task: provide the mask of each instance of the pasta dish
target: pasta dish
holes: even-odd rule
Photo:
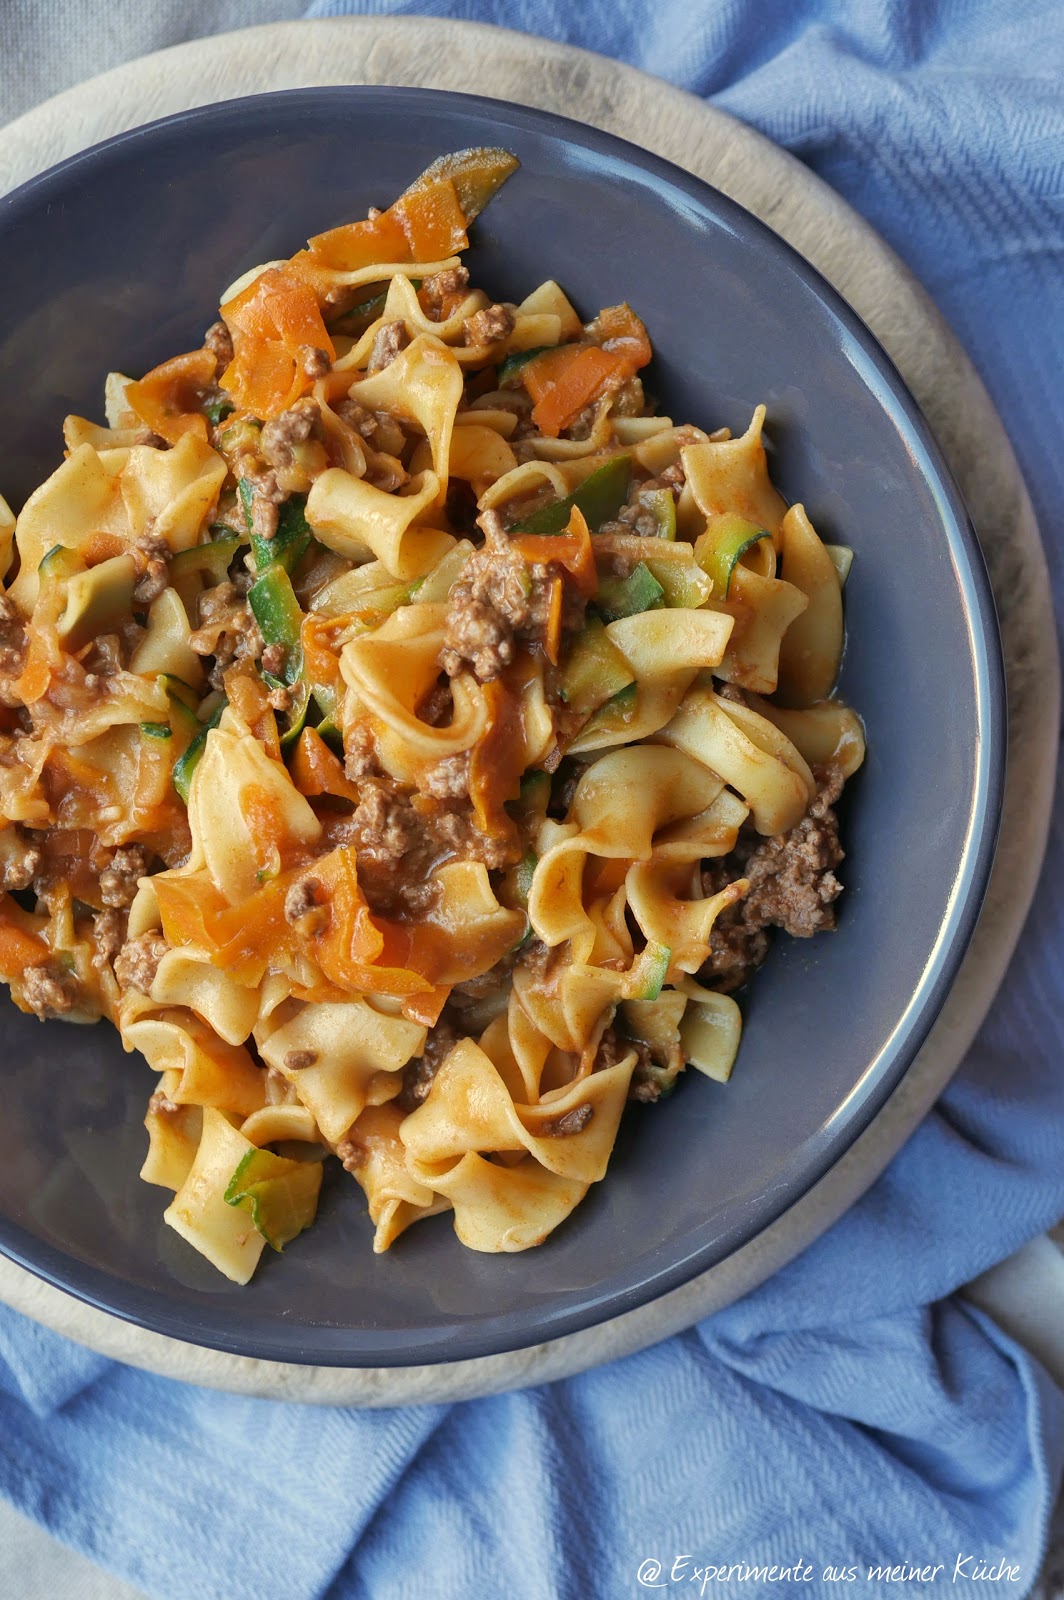
[[[834,804],[865,753],[860,719],[832,694],[843,647],[842,591],[850,562],[770,482],[759,405],[741,436],[659,416],[650,398],[648,331],[627,303],[583,319],[552,279],[516,303],[492,301],[461,263],[470,223],[519,163],[502,150],[441,157],[387,209],[320,234],[289,259],[254,268],[230,287],[201,347],[105,384],[106,425],[67,416],[64,461],[14,517],[0,499],[0,973],[22,1011],[84,1023],[106,1017],[155,1073],[142,1178],[173,1193],[164,1220],[231,1280],[248,1282],[267,1242],[278,1251],[314,1219],[325,1165],[333,1155],[363,1189],[381,1252],[415,1221],[448,1210],[460,1241],[481,1252],[539,1245],[605,1174],[626,1102],[664,1099],[688,1065],[723,1083],[736,1056],[742,1022],[734,994],[766,956],[772,927],[803,937],[833,926],[840,851]]]

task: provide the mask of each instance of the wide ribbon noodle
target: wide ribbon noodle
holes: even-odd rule
[[[65,459],[15,516],[0,498],[0,870],[0,972],[23,1011],[87,1023],[106,1016],[155,1073],[142,1178],[172,1192],[164,1221],[231,1280],[247,1282],[267,1245],[279,1252],[314,1219],[325,1161],[335,1156],[363,1190],[378,1252],[416,1222],[447,1212],[463,1245],[492,1253],[541,1244],[605,1176],[625,1106],[667,1097],[689,1064],[721,1086],[733,1070],[743,1023],[734,995],[763,959],[772,926],[802,936],[833,925],[839,849],[834,804],[865,754],[861,719],[832,693],[844,648],[842,590],[852,559],[770,482],[762,405],[737,437],[655,415],[642,386],[650,337],[631,306],[607,306],[586,322],[550,278],[517,302],[493,302],[461,264],[471,222],[518,164],[506,151],[475,149],[440,158],[387,209],[328,231],[233,283],[203,344],[137,377],[108,375],[103,422],[67,417]]]

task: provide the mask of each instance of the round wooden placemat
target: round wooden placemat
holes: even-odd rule
[[[925,293],[873,230],[803,165],[739,122],[654,78],[596,55],[487,26],[420,18],[364,18],[270,25],[187,44],[142,58],[65,92],[0,131],[0,193],[95,142],[170,113],[265,91],[332,84],[381,84],[476,92],[573,116],[638,143],[714,184],[781,234],[827,277],[866,321],[896,363],[930,421],[971,509],[997,597],[1008,675],[1010,755],[1001,842],[984,912],[963,967],[929,1039],[890,1101],[837,1165],[776,1223],[724,1262],[665,1297],[584,1332],[526,1349],[477,1360],[419,1367],[330,1369],[254,1361],[174,1341],[101,1313],[0,1258],[0,1299],[54,1329],[112,1357],[167,1376],[236,1392],[320,1403],[379,1406],[475,1396],[557,1378],[635,1351],[686,1327],[755,1287],[829,1227],[876,1178],[943,1089],[970,1044],[1004,972],[1032,897],[1046,841],[1055,767],[1060,680],[1046,564],[1026,492],[1005,432],[973,367]]]

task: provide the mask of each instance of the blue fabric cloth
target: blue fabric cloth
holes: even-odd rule
[[[1064,1456],[1064,1398],[1029,1355],[955,1295],[958,1286],[1064,1214],[1064,1086],[1059,964],[1064,941],[1064,804],[1060,805],[1040,894],[1009,977],[962,1073],[873,1189],[814,1247],[743,1302],[652,1350],[546,1388],[459,1405],[364,1413],[239,1399],[179,1386],[99,1359],[9,1313],[0,1313],[0,1491],[59,1536],[164,1600],[292,1600],[512,1594],[518,1600],[598,1600],[647,1592],[838,1593],[824,1568],[855,1569],[849,1592],[886,1592],[866,1571],[881,1563],[944,1568],[906,1591],[921,1594],[951,1584],[957,1558],[1009,1562],[1020,1571],[994,1588],[1026,1594],[1036,1574]],[[310,13],[368,11],[478,17],[614,53],[713,100],[793,150],[859,208],[915,270],[966,342],[1011,429],[1058,573],[1061,569],[1064,453],[1054,435],[1054,401],[1064,358],[1060,289],[1064,228],[1064,16],[1055,0],[797,0],[770,8],[738,0],[465,0],[460,4],[319,4]],[[739,1563],[802,1565],[788,1577],[701,1577],[702,1570]],[[985,1593],[972,1560],[961,1565],[953,1593]]]

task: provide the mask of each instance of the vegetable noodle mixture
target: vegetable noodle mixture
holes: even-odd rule
[[[834,803],[865,753],[860,719],[831,694],[842,651],[847,549],[823,544],[800,505],[788,507],[768,479],[760,405],[741,437],[655,415],[642,378],[653,353],[643,321],[624,303],[584,320],[549,279],[518,304],[491,302],[460,261],[470,223],[519,163],[503,150],[478,149],[440,158],[387,209],[317,236],[291,258],[249,271],[228,290],[202,345],[137,378],[107,377],[105,426],[68,416],[65,461],[14,517],[0,501],[0,867],[0,973],[22,1011],[84,1023],[107,1017],[154,1071],[143,1179],[173,1192],[164,1219],[231,1280],[248,1281],[267,1242],[278,1251],[314,1219],[325,1160],[335,1155],[364,1191],[380,1252],[415,1221],[448,1210],[460,1241],[480,1252],[539,1245],[605,1174],[625,1103],[665,1098],[687,1065],[726,1081],[740,1040],[735,991],[764,958],[773,926],[803,937],[833,927],[840,857]]]

